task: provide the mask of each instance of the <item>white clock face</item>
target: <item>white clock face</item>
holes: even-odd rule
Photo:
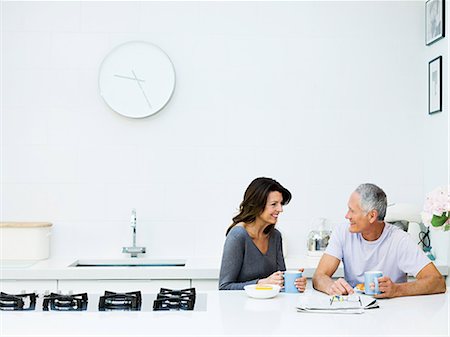
[[[100,67],[99,78],[99,91],[103,99],[111,109],[124,116],[134,118],[143,118],[154,114],[161,110],[169,101],[173,93],[175,85],[175,73],[173,65],[166,53],[154,44],[140,41],[131,41],[123,44],[117,47],[110,52],[103,61]]]

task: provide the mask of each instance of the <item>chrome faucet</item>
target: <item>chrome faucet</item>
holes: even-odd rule
[[[136,209],[132,209],[131,220],[132,233],[133,237],[132,242],[132,246],[130,247],[123,247],[122,252],[131,254],[131,257],[135,257],[139,256],[136,254],[145,253],[146,251],[146,247],[137,247],[136,244],[136,227],[137,223],[136,214]]]

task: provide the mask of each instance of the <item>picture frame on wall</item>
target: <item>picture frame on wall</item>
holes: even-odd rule
[[[431,114],[442,111],[442,55],[429,62],[428,71],[428,113]]]
[[[426,45],[430,45],[439,40],[445,36],[445,6],[445,0],[428,0],[425,5],[426,19]]]

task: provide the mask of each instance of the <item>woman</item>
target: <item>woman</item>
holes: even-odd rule
[[[278,217],[283,210],[283,205],[288,204],[291,199],[291,193],[275,180],[262,177],[252,181],[245,192],[244,199],[240,205],[240,213],[233,218],[233,222],[227,229],[219,280],[219,290],[242,290],[247,284],[273,284],[283,286],[283,273],[286,269],[282,248],[282,241],[281,234],[275,227]],[[297,289],[304,292],[306,285],[306,278],[302,277],[295,281]]]

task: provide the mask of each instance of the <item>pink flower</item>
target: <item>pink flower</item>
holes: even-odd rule
[[[448,186],[442,186],[435,189],[430,193],[426,197],[422,214],[421,215],[424,225],[434,227],[432,228],[443,230],[445,231],[450,230],[450,185]]]

